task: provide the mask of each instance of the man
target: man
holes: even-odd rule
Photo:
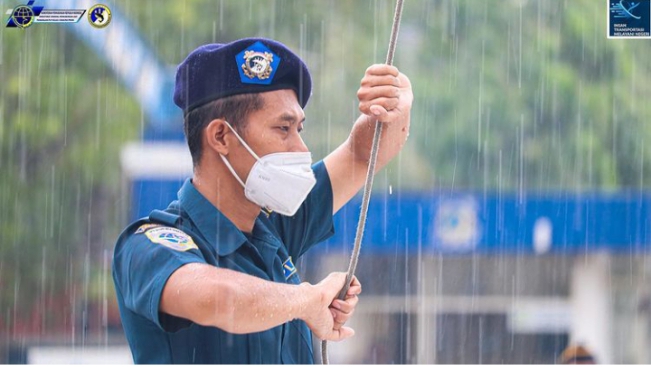
[[[352,336],[353,330],[343,325],[353,314],[362,286],[354,278],[344,301],[334,300],[345,282],[345,273],[333,273],[316,285],[301,283],[293,264],[312,246],[333,234],[332,216],[364,186],[375,120],[385,121],[378,162],[378,170],[398,153],[407,138],[412,95],[409,79],[392,66],[374,65],[367,70],[358,93],[361,116],[354,125],[349,139],[322,161],[311,166],[311,156],[300,135],[305,118],[303,110],[311,94],[311,79],[307,67],[291,50],[276,41],[257,38],[237,40],[231,43],[203,45],[193,52],[178,66],[174,101],[185,113],[185,131],[194,166],[194,176],[181,187],[176,200],[164,211],[156,211],[129,226],[118,239],[114,255],[113,274],[124,329],[136,363],[313,363],[311,331],[320,339],[336,341]]]

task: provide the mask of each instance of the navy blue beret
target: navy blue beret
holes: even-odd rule
[[[304,62],[286,46],[276,41],[262,38],[247,38],[224,44],[207,44],[196,49],[177,67],[174,101],[186,114],[196,107],[217,99],[238,94],[264,92],[285,89],[295,90],[300,106],[305,107],[311,94],[312,83],[310,74]]]

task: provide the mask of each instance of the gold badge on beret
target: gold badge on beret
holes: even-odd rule
[[[243,56],[245,62],[240,66],[246,76],[252,79],[256,77],[261,80],[264,80],[268,78],[273,70],[272,66],[273,60],[273,54],[269,52],[262,52],[250,50],[245,52]]]

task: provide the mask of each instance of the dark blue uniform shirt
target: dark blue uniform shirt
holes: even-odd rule
[[[333,200],[331,183],[323,162],[319,162],[312,167],[318,182],[293,218],[272,213],[269,217],[263,213],[257,218],[251,235],[243,233],[195,189],[190,180],[186,181],[178,193],[178,200],[171,203],[165,211],[154,210],[148,218],[141,219],[130,225],[119,237],[114,253],[113,274],[123,326],[136,363],[212,363],[281,364],[292,363],[313,364],[311,332],[303,321],[296,320],[262,332],[240,335],[228,333],[218,328],[202,326],[158,311],[164,285],[171,274],[180,267],[189,263],[204,263],[245,273],[264,279],[282,283],[299,284],[300,280],[292,264],[312,246],[334,234],[332,219]]]

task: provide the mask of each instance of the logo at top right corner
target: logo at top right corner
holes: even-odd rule
[[[608,38],[619,39],[651,39],[651,0],[639,0],[635,1],[619,0],[608,0]]]

